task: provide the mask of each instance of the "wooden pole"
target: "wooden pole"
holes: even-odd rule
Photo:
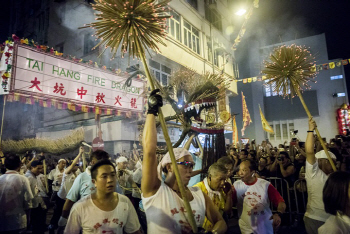
[[[198,230],[194,217],[191,207],[187,198],[185,190],[184,185],[180,177],[180,175],[173,150],[172,143],[171,143],[166,124],[163,113],[161,108],[159,108],[158,115],[161,126],[166,143],[170,156],[175,175],[176,179],[182,198],[183,199],[185,208],[188,215],[187,217],[190,224],[194,233],[198,233]],[[140,53],[140,56],[143,63],[148,80],[150,84],[151,90],[155,90],[155,86],[154,84],[151,76],[149,70],[145,57],[145,55]],[[141,44],[137,38],[135,42],[137,46],[139,49],[141,45]]]
[[[47,170],[46,161],[44,158],[43,163],[44,171],[45,181],[46,193],[49,193],[48,183],[47,174]]]
[[[334,172],[337,171],[337,170],[334,163],[332,158],[330,156],[327,148],[317,128],[318,127],[315,127],[315,131],[318,138],[321,144],[323,149],[325,152],[330,163],[332,167]],[[309,118],[312,118],[312,116],[307,106],[306,105],[298,87],[299,86],[295,86],[295,89],[298,96]]]
[[[4,98],[3,109],[2,117],[0,135],[0,157],[3,157],[4,155],[2,151],[2,134],[3,130],[4,116],[5,112],[6,98],[8,96],[4,95],[3,98]],[[2,162],[3,166],[4,164],[5,158],[1,158]]]

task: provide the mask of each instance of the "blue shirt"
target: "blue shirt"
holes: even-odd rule
[[[195,167],[194,167],[193,171],[200,170],[202,169],[202,159],[198,157],[191,153],[190,153],[195,163]],[[191,177],[191,178],[188,184],[188,187],[192,187],[193,186],[201,181],[201,177],[200,179],[201,174],[198,174],[198,175]]]
[[[90,171],[90,167],[87,167],[85,172],[78,175],[73,184],[66,197],[68,199],[74,202],[76,202],[81,198],[89,195],[95,192],[96,188],[92,182]]]

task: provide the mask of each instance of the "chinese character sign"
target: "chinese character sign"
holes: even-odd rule
[[[97,105],[113,107],[121,109],[126,109],[134,111],[142,111],[143,105],[143,99],[141,94],[143,93],[143,81],[133,80],[130,88],[124,85],[125,79],[114,74],[108,71],[105,71],[82,64],[77,64],[68,60],[48,54],[41,53],[31,48],[18,44],[16,58],[13,68],[15,71],[12,81],[14,85],[11,91],[20,92],[33,93],[45,96],[53,96],[59,100],[63,99],[68,101],[73,100],[92,105]]]

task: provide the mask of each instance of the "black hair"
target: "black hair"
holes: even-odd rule
[[[43,162],[39,160],[35,160],[31,162],[31,167],[34,168],[40,165],[43,165]]]
[[[227,165],[225,164],[230,164],[234,165],[234,163],[229,157],[225,156],[220,158],[219,158],[217,162],[218,164]]]
[[[282,151],[278,154],[281,154],[285,156],[285,158],[290,159],[289,155],[286,151]]]
[[[244,152],[245,155],[248,155],[248,151],[246,149],[242,149],[241,152]]]
[[[255,158],[257,153],[256,152],[255,150],[249,150],[249,154],[250,154]]]
[[[257,165],[255,161],[251,159],[246,159],[242,161],[242,163],[248,161],[250,163],[249,168],[251,171],[257,171]]]
[[[6,168],[10,170],[14,170],[18,169],[21,165],[21,161],[18,155],[10,153],[11,154],[6,155],[5,157],[5,161],[4,163]]]
[[[349,195],[348,195],[350,180],[350,172],[338,171],[331,174],[327,180],[323,189],[323,199],[325,210],[328,214],[336,215],[338,210],[345,213],[350,201],[349,200]]]
[[[97,163],[92,166],[90,170],[92,179],[96,179],[98,172],[98,168],[105,165],[109,165],[113,167],[114,171],[116,172],[115,166],[114,165],[111,161],[107,159],[102,159],[104,160],[99,160]]]
[[[98,160],[98,161],[101,160],[109,160],[110,156],[109,155],[106,151],[101,150],[97,150],[93,152],[90,157],[90,161],[94,160],[92,159],[94,158]]]

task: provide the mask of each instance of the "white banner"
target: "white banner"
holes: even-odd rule
[[[131,87],[123,87],[127,78],[118,76],[108,71],[104,71],[98,68],[94,68],[83,64],[78,64],[68,60],[49,54],[38,52],[32,49],[18,44],[17,54],[13,70],[13,91],[19,91],[30,92],[34,94],[40,94],[44,96],[50,95],[66,101],[75,101],[82,104],[106,106],[137,111],[142,111],[143,107],[143,99],[142,95],[144,82],[133,79]]]

